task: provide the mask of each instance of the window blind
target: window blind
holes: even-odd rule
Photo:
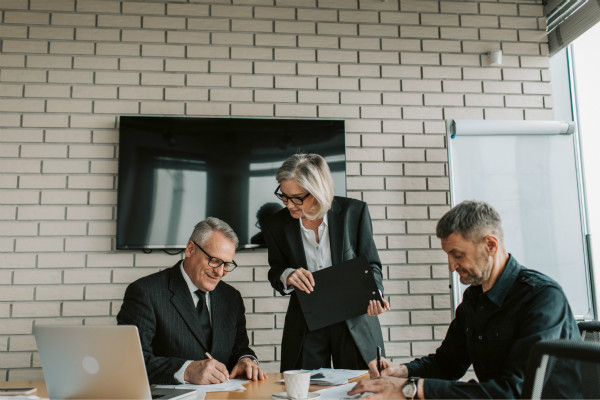
[[[565,47],[590,28],[600,21],[600,0],[547,0],[543,10],[546,17],[548,39],[550,55],[554,54]]]

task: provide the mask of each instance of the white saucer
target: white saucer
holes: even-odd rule
[[[279,392],[271,395],[272,399],[285,400],[289,400],[288,395],[287,397],[287,392]],[[308,395],[308,399],[316,399],[320,397],[320,393],[313,392],[309,392]]]

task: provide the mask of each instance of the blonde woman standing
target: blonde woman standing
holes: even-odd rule
[[[282,341],[281,370],[330,368],[357,369],[367,369],[367,363],[375,357],[377,346],[383,348],[383,339],[377,315],[389,310],[389,305],[385,300],[383,305],[373,300],[365,305],[365,314],[318,330],[309,331],[293,288],[310,294],[314,289],[315,282],[312,273],[319,270],[362,255],[366,256],[378,287],[383,296],[381,264],[373,238],[372,225],[367,204],[358,200],[334,196],[333,181],[329,167],[322,156],[315,154],[296,154],[287,159],[275,174],[279,184],[274,194],[282,201],[285,207],[265,221],[263,231],[268,249],[269,270],[268,277],[273,287],[283,295],[291,295],[286,316]]]

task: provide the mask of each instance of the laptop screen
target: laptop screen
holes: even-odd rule
[[[150,399],[151,395],[137,328],[133,326],[35,326],[34,331],[47,388],[50,398],[108,399]]]

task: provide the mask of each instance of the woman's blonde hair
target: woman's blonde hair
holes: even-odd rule
[[[323,157],[317,154],[299,154],[295,154],[287,158],[277,172],[276,177],[278,184],[287,179],[294,179],[299,185],[310,193],[316,199],[316,208],[315,212],[310,214],[305,211],[305,216],[310,219],[316,219],[321,218],[328,212],[331,207],[334,195],[334,185],[329,166]]]

